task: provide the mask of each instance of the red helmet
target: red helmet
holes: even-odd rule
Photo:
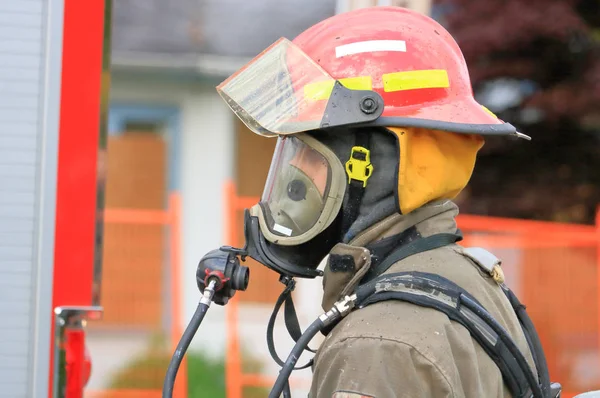
[[[405,127],[418,127],[462,133],[489,135],[514,135],[525,137],[516,131],[515,127],[498,119],[494,114],[475,101],[465,60],[459,47],[448,31],[431,18],[414,11],[398,7],[370,7],[336,15],[309,28],[291,42],[281,39],[218,87],[219,92],[242,119],[251,119],[255,131],[264,134],[287,134],[344,124],[362,124]],[[335,80],[347,91],[336,99],[354,96],[353,103],[348,99],[344,107],[337,103],[331,106]],[[371,92],[378,112],[364,107],[365,94]],[[286,75],[288,89],[282,89],[282,75]],[[331,118],[332,109],[341,113]],[[247,88],[242,92],[238,90],[242,83]],[[261,125],[264,131],[257,131],[256,125]],[[302,125],[307,119],[314,122]],[[257,86],[259,91],[264,95],[256,95]],[[265,127],[269,122],[274,128]],[[368,108],[374,103],[367,101]],[[294,117],[283,116],[294,113]]]

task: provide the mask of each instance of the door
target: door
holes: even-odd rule
[[[265,183],[276,142],[276,138],[268,138],[259,136],[250,131],[239,119],[235,118],[236,128],[236,187],[238,196],[249,196],[259,198]],[[251,279],[248,290],[239,296],[241,302],[274,303],[283,289],[283,285],[278,282],[278,275],[264,266],[249,258],[246,265],[250,267]],[[243,228],[243,212],[237,212],[236,217],[238,228],[238,242],[242,245],[244,241]]]
[[[103,280],[101,296],[104,312],[102,324],[111,326],[152,328],[160,325],[162,314],[162,278],[166,238],[165,226],[158,222],[152,222],[153,213],[158,219],[166,206],[166,194],[167,146],[161,134],[156,132],[136,131],[131,128],[121,134],[109,137],[108,144],[108,157],[106,199],[106,209],[117,209],[130,221],[121,223],[118,218],[112,222],[107,222],[104,227]],[[146,220],[135,220],[143,211],[147,211]]]

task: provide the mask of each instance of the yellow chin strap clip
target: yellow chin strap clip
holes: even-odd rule
[[[345,167],[348,178],[348,183],[350,184],[352,180],[363,182],[363,187],[366,187],[367,181],[373,173],[373,167],[370,161],[370,151],[364,147],[358,146],[354,146],[351,151],[350,159],[346,162]]]

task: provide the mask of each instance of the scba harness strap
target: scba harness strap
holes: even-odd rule
[[[444,313],[452,320],[464,326],[492,359],[501,371],[503,378],[513,397],[528,397],[555,398],[560,397],[561,389],[559,383],[550,384],[546,362],[537,333],[525,311],[525,307],[520,303],[512,291],[505,286],[501,286],[519,319],[538,370],[538,375],[535,375],[524,357],[508,333],[474,297],[453,282],[438,275],[419,272],[403,272],[381,275],[356,289],[357,298],[356,308],[361,308],[379,302],[389,300],[402,300],[421,306],[435,309]]]
[[[561,384],[550,382],[546,360],[537,332],[523,305],[519,301],[516,296],[504,283],[504,276],[500,267],[500,260],[490,253],[480,248],[465,248],[453,246],[454,250],[469,258],[478,266],[490,275],[503,291],[516,314],[535,362],[537,375],[533,371],[520,350],[508,333],[478,301],[466,291],[451,281],[438,275],[416,271],[384,274],[394,263],[418,253],[453,244],[460,239],[460,234],[441,234],[414,240],[392,251],[363,278],[362,283],[355,289],[352,308],[359,309],[378,302],[389,300],[399,300],[441,311],[450,319],[463,325],[497,365],[512,396],[520,398],[559,398],[561,394]],[[271,355],[281,365],[282,361],[275,353],[272,335],[275,317],[282,304],[286,302],[286,325],[294,340],[298,342],[299,327],[290,294],[294,287],[293,280],[290,280],[278,301],[269,323],[267,339]],[[285,398],[290,396],[289,384],[286,380],[282,391]],[[333,328],[339,320],[325,326],[325,329]],[[304,366],[295,369],[302,369],[312,364],[312,360]],[[308,339],[301,347],[306,351]]]

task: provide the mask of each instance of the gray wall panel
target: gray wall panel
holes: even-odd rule
[[[2,91],[3,95],[8,94],[13,94],[22,96],[24,95],[35,96],[39,95],[39,80],[35,79],[28,80],[22,79],[17,80],[0,77],[0,90]],[[11,98],[12,96],[8,96],[6,97]]]
[[[13,27],[18,29],[27,28],[37,28],[37,32],[35,29],[32,34],[41,33],[42,19],[39,15],[35,13],[31,14],[17,13],[9,13],[5,11],[0,12],[0,25],[6,28],[10,28]]]
[[[29,342],[29,337],[27,334],[23,334],[22,331],[11,329],[2,330],[3,341],[10,343],[16,344],[27,343]],[[0,368],[7,366],[0,362]]]
[[[0,217],[27,219],[30,215],[34,209],[32,205],[28,205],[16,204],[14,205],[8,205],[0,207]],[[0,184],[4,183],[3,182],[2,178],[0,178]]]
[[[22,246],[5,246],[0,247],[0,258],[10,261],[31,261],[33,257],[30,247]],[[12,277],[10,278],[1,278],[6,282],[12,282]]]
[[[32,266],[31,261],[12,261],[6,260],[1,262],[0,263],[0,274],[6,277],[10,275],[25,273],[29,275],[31,274]]]
[[[44,189],[43,176],[45,172],[55,173],[56,147],[50,145],[50,153],[43,152],[48,146],[47,140],[57,140],[57,125],[50,133],[42,122],[48,115],[48,78],[56,79],[56,74],[50,77],[45,68],[48,43],[56,44],[48,33],[51,28],[48,22],[49,9],[56,0],[0,0],[0,319],[11,320],[0,324],[0,397],[47,397],[49,332],[52,256],[42,265],[39,256],[40,244],[45,228],[54,229],[44,221],[54,220],[54,214],[43,214],[39,208],[46,200],[46,195],[55,195],[55,188]],[[62,1],[56,11],[62,14]],[[41,379],[47,383],[42,390]],[[50,272],[42,270],[41,267],[50,268]],[[36,358],[43,362],[35,365]],[[51,98],[58,103],[57,95]],[[51,197],[50,206],[55,205]],[[58,19],[62,25],[62,15]],[[62,42],[60,33],[57,38]]]
[[[14,232],[32,233],[34,226],[34,217],[33,215],[26,219],[24,218],[18,220],[8,217],[3,217],[0,221],[0,233],[16,233]],[[0,259],[0,265],[4,261],[7,259]],[[4,246],[6,245],[3,241],[0,246]],[[0,195],[2,195],[2,191],[0,189]]]
[[[0,279],[0,288],[11,287],[20,287],[31,288],[32,283],[31,282],[31,278],[26,277],[26,275],[15,273],[17,274],[11,275],[11,279],[7,278]],[[23,316],[29,316],[25,313],[22,313]]]
[[[20,78],[17,76],[10,78],[6,76],[0,76],[0,88],[2,91],[2,95],[11,94],[11,97],[19,96],[30,97],[39,95],[39,90],[40,80],[27,75],[26,73],[30,73],[30,70],[25,68],[20,70],[21,74]],[[15,69],[11,68],[4,68],[8,71]],[[4,56],[8,56],[5,53]],[[17,55],[13,56],[17,58]]]
[[[26,301],[21,302],[17,301],[18,302],[4,302],[0,303],[0,311],[7,314],[19,314],[28,313],[31,309],[31,304]],[[3,344],[8,344],[12,345],[12,342],[0,341],[0,351],[4,352],[2,348]]]
[[[15,192],[6,190],[4,191],[0,190],[1,193],[0,198],[0,205],[12,204],[16,203],[27,204],[31,204],[35,203],[35,193],[31,192]]]
[[[0,148],[0,164],[7,165],[13,165],[16,167],[23,165],[31,165],[36,164],[37,160],[37,154],[34,149],[30,150],[12,150],[9,148]],[[0,111],[0,124],[2,120],[2,114]],[[33,184],[32,187],[36,187]]]
[[[18,218],[26,220],[34,209],[34,205],[18,203],[19,204],[7,205],[0,207],[0,217],[14,218]],[[2,179],[0,176],[0,184],[2,184]]]
[[[30,353],[28,367],[30,377],[26,396],[37,398],[47,398],[50,356],[50,336],[52,324],[52,295],[54,260],[54,237],[56,213],[56,193],[58,157],[61,76],[62,72],[62,53],[64,4],[63,0],[45,0],[42,35],[44,46],[44,74],[40,76],[40,107],[38,123],[40,137],[43,137],[38,148],[39,169],[36,214],[37,223],[35,236],[36,240],[35,261],[31,264],[35,285],[35,295],[32,299],[32,317],[35,321],[35,327],[31,328],[30,340],[33,344]]]
[[[40,45],[39,38],[31,40],[32,39],[16,39],[14,36],[12,39],[2,38],[0,36],[0,52],[3,52],[7,54],[13,53],[16,54],[32,54],[39,55],[41,51],[40,50]]]
[[[4,386],[5,385],[10,383],[21,384],[25,383],[26,379],[24,375],[17,379],[13,378],[12,378],[4,373],[0,373],[0,385]],[[14,354],[17,355],[27,355],[26,351],[25,353],[15,351]],[[13,348],[9,346],[10,347],[6,347],[7,350],[11,350]],[[1,342],[0,345],[0,350],[4,349],[3,348]]]
[[[5,124],[0,126],[0,136],[7,135],[11,135],[18,134],[21,136],[35,136],[37,141],[37,131],[38,129],[36,121],[31,121],[9,122],[5,121],[4,120]]]
[[[11,392],[1,391],[0,394],[0,398],[28,398],[27,393],[26,387],[22,387],[21,383],[9,383],[11,384],[3,385],[3,389],[4,388]]]
[[[34,178],[36,174],[36,170],[35,165],[25,166],[21,166],[18,168],[14,168],[7,164],[2,164],[4,165],[0,165],[0,177],[5,176],[25,178]],[[18,149],[21,145],[24,147],[34,145],[29,142],[32,141],[36,141],[33,137],[28,140],[27,137],[13,137],[15,138],[14,142],[9,139],[4,140],[2,136],[0,136],[0,147],[5,146],[10,146]]]
[[[40,66],[40,55],[19,54],[11,53],[0,53],[0,64],[4,67],[21,67],[27,69],[38,69]]]
[[[35,95],[31,94],[22,94],[20,93],[10,98],[7,96],[0,97],[0,108],[5,109],[22,109],[33,110],[37,109],[39,99]]]
[[[26,13],[31,14],[42,14],[43,4],[42,0],[0,0],[0,12]]]
[[[40,38],[40,32],[35,29],[31,29],[30,27],[16,26],[12,26],[0,25],[0,40],[12,40],[16,39],[38,41]],[[38,47],[35,51],[39,51]]]
[[[34,192],[36,187],[32,187],[28,182],[26,177],[21,177],[17,176],[11,177],[0,176],[0,185],[2,185],[4,190],[10,190],[14,192]],[[8,209],[5,211],[0,211],[0,218],[3,214],[14,217],[16,215],[7,214],[6,212]],[[21,166],[22,165],[28,166],[23,163],[12,162],[13,164]],[[20,162],[27,160],[25,156],[21,160],[20,158]],[[31,214],[31,208],[29,212]]]
[[[0,300],[10,300],[16,302],[25,301],[29,301],[31,293],[30,293],[29,289],[25,289],[18,287],[9,287],[11,286],[0,289]],[[25,322],[24,324],[20,324],[13,322],[0,324],[0,336],[3,330],[18,330],[25,335],[29,335],[29,322]],[[6,278],[12,278],[19,273],[14,273],[10,272],[3,275]],[[22,328],[26,325],[27,329]],[[0,352],[0,357],[2,354]]]
[[[0,233],[0,241],[5,245],[21,245],[25,246],[30,247],[35,243],[31,234],[26,232],[16,233]],[[0,303],[0,308],[1,308],[3,303]]]
[[[10,81],[21,80],[27,80],[37,82],[41,79],[38,69],[27,69],[14,67],[10,67],[6,65],[0,65],[0,75],[2,79]]]

